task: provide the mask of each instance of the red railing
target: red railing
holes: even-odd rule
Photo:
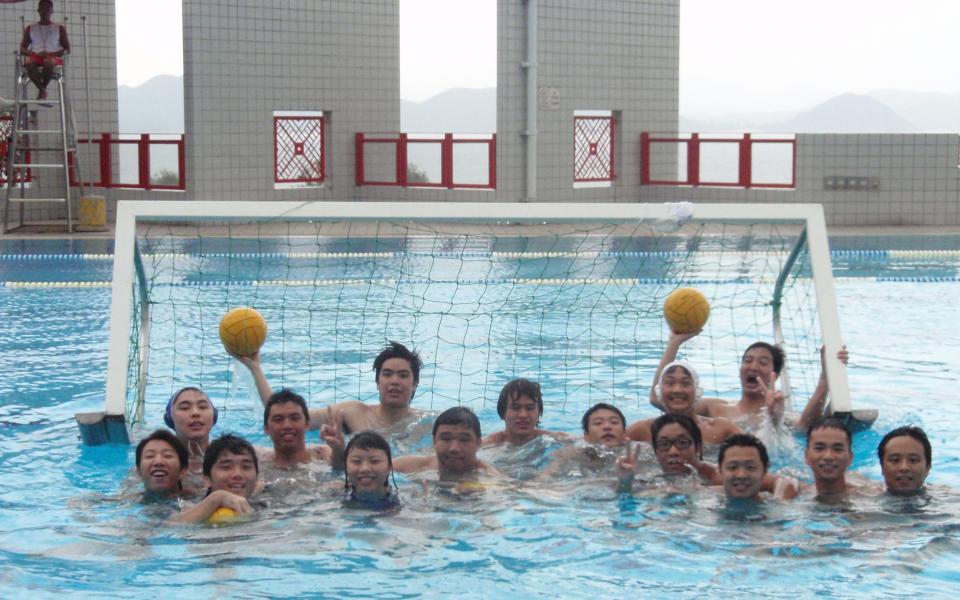
[[[420,187],[455,189],[496,189],[496,133],[485,137],[463,136],[459,134],[355,133],[356,186],[369,186]],[[467,149],[473,146],[485,151],[486,169],[482,169],[486,177],[486,181],[466,181],[459,176],[455,168],[456,148]],[[431,180],[425,170],[411,171],[411,167],[421,165],[409,162],[410,149],[429,151],[430,147],[435,147],[433,163],[439,162],[440,181]],[[376,164],[387,164],[383,173],[371,173],[366,164],[367,157],[379,150],[386,149],[387,156]],[[456,166],[465,165],[470,166],[476,163],[468,157],[456,162]]]
[[[78,139],[78,148],[83,149],[89,145],[96,146],[96,152],[98,168],[95,181],[84,183],[93,187],[156,190],[185,190],[185,135],[176,133],[176,139],[155,139],[148,133],[144,133],[135,138],[116,138],[113,134],[105,133],[91,140]],[[177,162],[176,183],[153,183],[151,171],[151,147],[176,146]],[[125,146],[135,146],[137,169],[137,182],[118,181],[113,172],[112,152],[115,147],[119,149]],[[76,172],[74,159],[71,154],[70,169],[71,186],[80,186],[80,181]]]
[[[794,188],[796,184],[796,139],[792,136],[754,138],[749,132],[739,137],[703,137],[696,132],[685,136],[660,136],[644,132],[641,136],[641,185],[654,185],[722,186],[748,188]],[[736,152],[736,165],[720,156],[714,155],[708,160],[703,160],[703,152],[721,151],[724,144]],[[774,145],[788,148],[789,157],[760,157],[759,148],[776,149]],[[650,171],[658,166],[671,172],[675,166],[675,178],[664,177],[662,171],[654,175]],[[777,171],[780,175],[768,177],[768,171]],[[659,151],[662,147],[668,148],[666,156]],[[685,170],[685,177],[680,176],[680,170]],[[721,177],[725,170],[728,176]]]

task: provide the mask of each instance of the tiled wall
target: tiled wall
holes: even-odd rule
[[[87,116],[83,90],[84,70],[83,57],[85,44],[90,62],[89,72],[90,118],[93,132],[116,131],[118,126],[115,15],[115,0],[62,0],[55,3],[53,21],[66,23],[73,51],[68,60],[67,84],[72,97],[78,128],[83,133],[87,128]],[[37,21],[36,2],[29,0],[22,3],[0,5],[0,38],[4,58],[0,62],[0,97],[13,98],[15,85],[13,51],[18,47],[22,34],[22,16],[28,24]],[[40,172],[36,189],[27,195],[37,197],[59,197],[63,194],[56,179],[63,174],[58,171],[45,170]],[[66,217],[61,204],[28,204],[24,217],[29,221]],[[40,112],[39,127],[46,129],[59,127],[53,109],[46,109]],[[84,39],[82,17],[86,17],[88,40]],[[37,91],[30,85],[31,99]]]
[[[791,190],[747,189],[699,187],[645,186],[641,188],[640,201],[659,202],[683,200],[699,202],[818,203],[824,204],[828,225],[960,225],[960,136],[953,134],[797,134],[797,187]],[[864,177],[869,181],[865,188],[830,189],[829,178],[849,179],[851,184]]]
[[[196,199],[289,200],[322,199],[356,200],[362,192],[354,184],[354,132],[399,130],[399,3],[395,0],[297,0],[212,2],[208,0],[184,0],[184,54],[185,124],[187,135],[187,195]],[[328,180],[323,187],[275,191],[273,171],[273,111],[324,111],[328,118],[327,161]]]

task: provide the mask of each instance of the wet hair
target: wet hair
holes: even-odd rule
[[[654,420],[651,426],[651,445],[655,448],[661,429],[670,424],[677,424],[686,430],[693,439],[695,447],[702,460],[702,452],[703,440],[701,430],[695,421],[686,415],[674,414],[664,414]]]
[[[785,361],[785,352],[779,347],[762,341],[758,341],[748,346],[741,357],[741,363],[749,351],[755,348],[762,348],[767,350],[771,354],[773,363],[773,371],[779,376]]]
[[[356,449],[371,450],[382,450],[386,455],[388,464],[390,468],[391,478],[393,474],[391,449],[388,442],[383,436],[376,432],[371,430],[367,430],[359,433],[349,440],[344,452],[344,472],[345,490],[350,491],[350,486],[346,471],[346,462],[352,450]]]
[[[203,468],[203,476],[210,477],[214,465],[218,459],[220,454],[226,451],[236,455],[248,454],[252,457],[255,469],[259,474],[259,465],[255,449],[246,439],[235,435],[227,433],[220,436],[210,443],[204,455]]]
[[[169,399],[164,414],[164,423],[172,429],[176,430],[175,423],[173,419],[173,411],[176,401],[182,393],[189,391],[194,391],[203,395],[210,402],[213,412],[213,425],[217,424],[218,416],[218,410],[214,404],[209,400],[209,396],[199,388],[192,386],[187,386],[176,391]]]
[[[457,406],[443,411],[436,419],[433,426],[432,437],[436,437],[439,427],[443,425],[462,426],[470,428],[477,436],[478,440],[482,438],[480,422],[476,415],[469,408]]]
[[[264,426],[267,425],[270,413],[272,407],[279,404],[294,403],[298,405],[301,409],[305,419],[308,424],[310,419],[308,407],[305,399],[288,388],[283,388],[270,396],[264,406]]]
[[[593,405],[585,412],[581,420],[582,427],[584,434],[588,432],[590,418],[593,413],[599,410],[604,409],[615,413],[621,420],[625,429],[627,424],[625,417],[622,412],[616,407],[610,404],[604,403],[601,402]]]
[[[140,467],[142,455],[145,447],[151,441],[159,440],[167,443],[175,450],[178,456],[181,470],[188,466],[189,456],[188,450],[182,441],[173,433],[165,429],[158,429],[140,441],[135,450],[135,464],[138,471]]]
[[[718,467],[722,467],[727,449],[734,447],[749,447],[756,448],[765,471],[769,470],[769,458],[767,450],[763,442],[755,436],[746,433],[732,435],[725,439],[719,448],[718,461]]]
[[[848,449],[852,451],[852,435],[849,429],[842,420],[832,417],[825,417],[815,421],[808,427],[807,431],[806,448],[809,448],[811,436],[814,431],[821,429],[836,429],[844,432],[848,443]]]
[[[896,437],[906,436],[915,439],[923,446],[926,463],[928,468],[932,465],[932,450],[930,442],[924,430],[915,426],[903,426],[890,431],[882,439],[878,447],[878,457],[880,462],[883,462],[886,447],[889,441]]]
[[[504,418],[509,402],[522,396],[526,396],[535,401],[538,407],[539,415],[543,415],[543,403],[541,390],[539,384],[524,378],[519,378],[508,382],[502,389],[500,393],[497,405],[497,412],[501,419]]]
[[[378,381],[384,363],[391,358],[398,358],[406,360],[409,364],[412,372],[414,382],[419,384],[419,376],[423,363],[418,353],[414,351],[410,351],[408,348],[396,341],[389,341],[388,345],[381,351],[375,359],[373,364],[373,368],[375,372],[375,381]]]

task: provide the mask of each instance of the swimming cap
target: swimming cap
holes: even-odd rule
[[[176,429],[172,414],[173,406],[175,401],[179,395],[188,390],[198,390],[198,388],[191,386],[187,386],[175,392],[170,398],[167,403],[164,415],[164,423],[170,428],[175,430]],[[218,418],[218,410],[215,405],[211,402],[211,405],[213,409],[213,425],[216,425]]]
[[[664,367],[661,373],[655,389],[656,396],[658,400],[662,401],[661,387],[662,387],[664,378],[669,371],[675,367],[680,367],[687,371],[693,380],[694,388],[694,403],[702,399],[703,392],[701,387],[698,373],[691,363],[685,360],[675,360]]]

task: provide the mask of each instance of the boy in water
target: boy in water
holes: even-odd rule
[[[412,398],[419,383],[419,375],[423,364],[419,355],[397,342],[391,341],[375,359],[373,365],[380,403],[374,407],[357,400],[352,400],[335,404],[323,409],[311,409],[309,422],[311,428],[319,428],[325,424],[332,424],[341,418],[343,434],[366,430],[374,430],[382,433],[404,427],[418,420],[423,416],[423,412],[411,408]],[[262,402],[266,404],[273,392],[263,372],[258,352],[249,357],[231,355],[247,367],[253,376]]]
[[[543,400],[539,384],[522,378],[509,381],[501,390],[497,405],[498,414],[505,424],[505,430],[491,434],[483,440],[483,445],[507,444],[514,446],[521,446],[543,435],[548,435],[557,439],[565,439],[567,435],[538,428],[543,411]]]
[[[906,426],[892,430],[885,435],[878,446],[878,455],[887,492],[893,495],[906,496],[918,494],[923,491],[925,480],[929,473],[932,463],[932,450],[928,437],[922,429],[912,426]]]
[[[475,479],[481,474],[501,476],[500,471],[476,457],[482,438],[479,420],[470,409],[463,407],[453,407],[442,412],[434,422],[432,435],[435,454],[431,456],[407,456],[399,457],[393,461],[394,470],[401,473],[408,473],[426,471],[436,471],[441,481],[461,481]]]
[[[231,434],[224,434],[210,444],[204,457],[203,470],[205,481],[208,487],[207,495],[200,502],[171,519],[172,523],[200,523],[205,521],[220,508],[228,508],[239,516],[252,514],[252,509],[248,499],[255,493],[259,472],[259,466],[255,450],[247,440]]]
[[[738,502],[747,500],[761,501],[761,492],[771,490],[774,498],[784,500],[793,499],[798,493],[798,482],[792,478],[769,474],[769,457],[765,446],[762,441],[750,434],[737,434],[726,439],[720,447],[718,461],[718,475],[728,501]]]
[[[850,493],[857,490],[860,486],[847,482],[846,473],[853,460],[852,443],[852,435],[842,421],[827,417],[814,422],[808,430],[805,454],[805,460],[813,472],[817,500],[826,503],[835,503],[845,501]]]
[[[186,447],[174,434],[167,430],[161,429],[155,431],[140,441],[135,450],[135,462],[137,473],[144,485],[144,502],[149,502],[179,498],[183,490],[181,479],[186,474],[188,462],[188,452]]]
[[[305,442],[305,435],[309,426],[310,414],[305,399],[288,389],[283,389],[271,395],[265,405],[264,414],[264,430],[273,442],[273,451],[264,451],[264,460],[276,468],[290,469],[316,461],[322,461],[337,469],[343,469],[344,437],[339,427],[343,417],[336,418],[332,424],[325,424],[321,427],[320,436],[328,444],[308,447]]]

